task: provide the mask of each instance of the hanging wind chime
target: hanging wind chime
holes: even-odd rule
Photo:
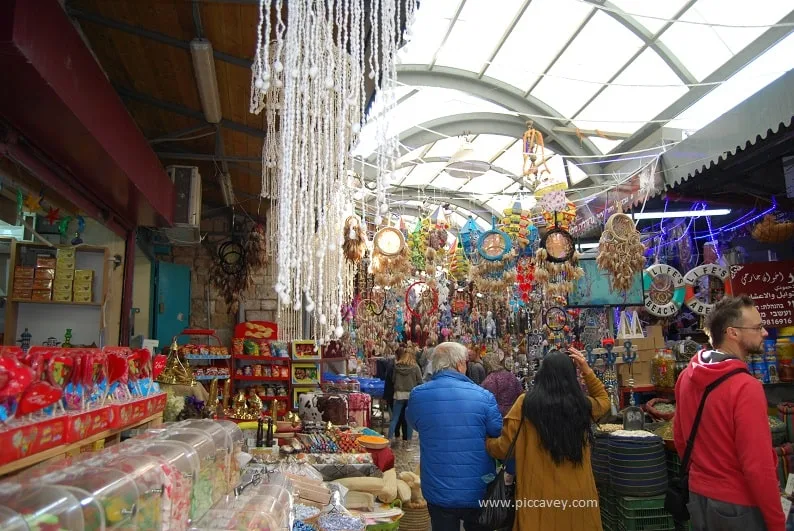
[[[406,38],[398,34],[397,22],[404,18],[410,27],[416,7],[416,0],[404,4],[396,0],[352,0],[289,2],[285,0],[260,0],[256,51],[252,67],[251,113],[265,113],[267,128],[263,150],[262,197],[271,199],[273,216],[270,226],[279,270],[274,288],[280,301],[278,317],[280,333],[286,341],[305,337],[301,310],[312,314],[314,339],[323,341],[343,334],[341,306],[353,297],[353,268],[345,262],[343,227],[352,210],[353,149],[357,144],[367,98],[364,85],[367,78],[376,80],[376,98],[384,114],[376,122],[378,147],[375,163],[378,171],[376,193],[379,204],[374,222],[379,226],[388,209],[386,194],[389,172],[393,170],[398,152],[397,137],[389,134],[387,115],[396,107],[396,46]]]

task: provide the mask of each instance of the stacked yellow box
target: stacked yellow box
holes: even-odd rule
[[[75,269],[76,254],[74,249],[59,249],[57,252],[54,282],[53,300],[61,302],[69,302],[73,300],[73,284]]]
[[[75,302],[93,302],[93,290],[92,292],[94,270],[75,270],[73,290]]]

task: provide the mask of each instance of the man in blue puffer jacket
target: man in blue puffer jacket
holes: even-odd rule
[[[411,427],[419,433],[422,493],[427,502],[433,531],[459,531],[461,519],[467,531],[486,531],[476,522],[479,512],[479,503],[485,495],[487,484],[495,473],[494,461],[486,451],[484,438],[500,436],[502,426],[502,418],[494,396],[465,376],[467,365],[467,349],[461,344],[446,342],[435,347],[432,359],[433,376],[430,381],[413,389],[407,407],[406,419]]]

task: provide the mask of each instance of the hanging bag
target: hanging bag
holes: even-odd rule
[[[750,374],[746,369],[736,369],[717,379],[706,387],[698,408],[687,443],[680,470],[679,476],[671,479],[665,497],[665,508],[679,524],[687,521],[691,518],[687,506],[689,502],[689,493],[688,480],[689,468],[693,446],[708,394],[725,381],[733,376],[743,373]]]
[[[506,463],[513,457],[515,445],[518,439],[524,421],[523,416],[516,434],[500,467],[494,480],[488,485],[486,493],[478,519],[478,524],[489,529],[512,529],[515,515],[515,482],[511,485],[505,484]]]

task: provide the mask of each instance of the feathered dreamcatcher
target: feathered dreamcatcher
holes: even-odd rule
[[[640,240],[640,236],[631,217],[621,212],[618,205],[618,211],[609,218],[600,239],[596,264],[600,269],[609,273],[610,284],[613,289],[620,292],[625,292],[630,289],[638,273],[642,272],[645,265],[645,248]]]
[[[374,277],[375,285],[383,287],[397,287],[411,276],[412,266],[403,235],[397,228],[387,227],[377,231],[373,240],[373,255],[370,265],[370,271]]]
[[[358,264],[364,256],[367,242],[366,233],[362,225],[360,218],[356,216],[349,216],[346,220],[343,228],[344,234],[343,251],[346,259],[353,264]]]
[[[564,229],[557,226],[547,231],[535,256],[535,279],[536,285],[543,288],[543,293],[547,300],[561,304],[566,304],[568,294],[574,291],[576,281],[584,275],[583,270],[578,266],[579,256],[575,250],[572,236]]]
[[[230,315],[236,313],[243,298],[243,293],[252,286],[252,274],[262,269],[267,263],[264,226],[258,224],[253,227],[244,243],[233,239],[222,243],[217,247],[210,270],[210,278],[213,285],[220,291]]]

